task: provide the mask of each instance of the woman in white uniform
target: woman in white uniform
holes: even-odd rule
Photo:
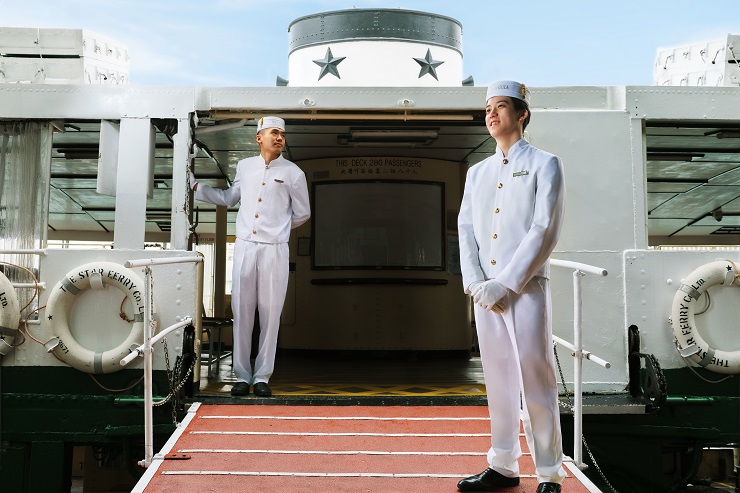
[[[264,117],[258,122],[256,139],[260,146],[261,155],[241,160],[237,165],[236,176],[230,188],[221,190],[198,184],[191,174],[191,185],[195,191],[195,199],[218,205],[230,207],[241,201],[237,216],[232,283],[232,308],[234,319],[234,339],[233,366],[237,380],[231,391],[232,396],[248,395],[252,384],[255,395],[263,397],[272,395],[268,383],[273,371],[281,314],[287,290],[289,270],[288,243],[291,229],[300,226],[310,218],[310,206],[305,173],[296,165],[281,156],[285,143],[285,122],[279,117]],[[253,369],[250,360],[255,309],[259,309],[260,331],[259,346]]]
[[[522,136],[530,119],[529,102],[530,92],[524,85],[513,81],[500,81],[489,86],[486,97],[486,124],[497,145],[496,153],[468,170],[458,221],[461,263],[465,293],[472,295],[491,421],[491,446],[487,455],[489,467],[480,474],[463,479],[458,484],[459,491],[488,491],[519,485],[518,459],[522,454],[519,441],[520,401],[523,428],[536,468],[539,485],[536,493],[560,493],[564,472],[557,389],[552,339],[549,276],[549,257],[558,239],[564,212],[564,188],[562,164],[558,157],[531,146]]]

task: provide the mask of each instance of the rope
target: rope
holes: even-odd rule
[[[737,267],[735,263],[731,260],[727,259],[724,259],[728,262],[733,266],[734,275],[735,279],[739,278],[740,276],[740,272]]]
[[[143,375],[131,385],[125,388],[119,389],[111,389],[106,387],[99,382],[93,374],[89,374],[90,378],[102,389],[110,392],[121,392],[129,390],[138,385],[142,381],[144,377]]]
[[[129,318],[128,317],[124,311],[124,304],[128,296],[124,296],[124,297],[121,302],[119,309],[119,316],[120,318],[128,323],[130,323],[134,322],[134,320]]]

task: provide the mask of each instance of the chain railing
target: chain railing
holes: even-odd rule
[[[583,461],[582,442],[583,431],[582,426],[583,402],[583,381],[582,371],[583,359],[589,360],[607,369],[611,367],[610,363],[583,349],[582,338],[582,300],[581,279],[586,273],[603,277],[608,275],[607,270],[602,268],[581,263],[563,260],[551,259],[550,264],[554,266],[573,269],[573,289],[574,309],[573,313],[574,327],[574,339],[572,343],[553,335],[553,341],[571,350],[574,360],[574,401],[573,411],[574,415],[573,446],[573,461],[578,468],[583,470],[587,467]]]

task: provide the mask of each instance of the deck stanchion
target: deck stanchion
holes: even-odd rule
[[[582,434],[582,369],[583,365],[582,354],[582,306],[581,279],[585,274],[580,270],[574,270],[573,275],[574,301],[574,341],[576,348],[573,354],[574,360],[574,399],[575,403],[574,412],[574,462],[580,468],[582,464],[582,445],[580,441]]]
[[[144,394],[145,398],[144,413],[145,453],[145,457],[142,466],[148,467],[153,456],[153,377],[152,373],[153,361],[153,357],[151,340],[153,333],[152,305],[151,301],[152,291],[152,282],[151,269],[147,265],[144,269],[145,273],[145,300],[144,337]]]
[[[606,368],[610,368],[610,363],[593,355],[589,351],[584,351],[582,343],[582,299],[581,278],[587,273],[605,277],[608,273],[606,269],[576,262],[551,259],[550,264],[556,266],[574,269],[573,276],[573,286],[574,296],[573,309],[574,331],[574,343],[570,344],[557,336],[553,336],[554,342],[563,345],[572,351],[574,360],[574,406],[573,410],[574,416],[573,443],[573,461],[580,470],[586,468],[582,455],[582,423],[583,401],[582,396],[583,378],[582,374],[583,358],[588,359]]]
[[[170,258],[131,260],[124,262],[126,268],[143,267],[145,272],[144,335],[144,343],[120,361],[123,367],[138,356],[144,356],[144,406],[145,458],[138,464],[147,468],[152,462],[154,456],[153,441],[153,357],[153,344],[159,341],[170,332],[188,325],[193,321],[191,317],[185,317],[183,321],[171,326],[154,336],[155,328],[155,322],[153,318],[153,310],[152,297],[153,289],[151,265],[196,262],[203,262],[203,257],[174,257]]]

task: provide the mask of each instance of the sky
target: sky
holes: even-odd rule
[[[304,0],[0,0],[0,27],[76,28],[90,30],[127,46],[130,56],[129,79],[135,85],[198,86],[275,86],[277,76],[288,79],[288,25],[299,17],[329,11],[357,8],[396,8],[434,13],[457,19],[463,26],[463,78],[471,76],[479,87],[502,78],[520,80],[531,86],[597,86],[652,85],[655,59],[658,49],[726,38],[727,34],[740,34],[740,0],[528,0],[410,0],[364,1]]]

